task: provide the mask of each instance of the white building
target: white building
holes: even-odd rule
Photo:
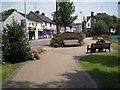
[[[95,20],[96,22],[96,17],[94,16],[94,12],[91,12],[91,16],[88,16],[86,22],[86,27],[85,25],[86,29],[85,31],[88,31],[93,32],[94,24]],[[84,30],[83,29],[83,31],[84,31]]]
[[[53,34],[55,34],[56,28],[56,26],[54,22],[52,22],[52,20],[47,17],[46,17],[44,13],[40,14],[38,14],[40,13],[36,11],[35,13],[33,12],[28,13],[30,14],[31,13],[35,15],[35,16],[41,20],[42,20],[42,24],[40,25],[42,25],[42,29],[38,30],[38,38],[41,38],[46,37],[44,38],[48,37],[46,38],[53,37]]]
[[[47,17],[43,15],[38,14],[40,13],[35,13],[31,11],[30,13],[26,15],[26,27],[27,31],[29,34],[29,38],[32,39],[37,39],[43,37],[41,38],[46,37],[44,38],[49,37],[53,37],[54,32],[56,29],[56,25],[51,21],[53,20],[51,20]],[[18,23],[24,28],[25,28],[25,14],[15,11],[3,22],[3,26],[6,26],[6,24],[11,24],[13,20],[14,17],[14,20]],[[49,33],[50,31],[50,35]]]
[[[71,25],[74,32],[82,32],[82,24],[80,23],[75,23]]]

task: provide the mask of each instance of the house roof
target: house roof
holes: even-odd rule
[[[5,21],[10,15],[1,16],[0,14],[0,21]]]
[[[29,14],[26,14],[26,18],[29,20],[35,21],[38,22],[44,22],[53,23],[54,25],[54,22],[52,20],[45,16],[35,13],[31,11]],[[3,16],[0,17],[2,17],[2,21],[4,21],[11,15],[7,15]],[[16,11],[18,13],[24,17],[25,17],[25,14],[20,12]]]
[[[120,4],[120,1],[117,3]]]
[[[73,25],[83,25],[80,23],[72,23],[74,24],[70,24]]]
[[[92,16],[87,16],[87,21],[85,22],[88,22],[91,17]],[[93,15],[94,19],[96,19],[95,15],[94,17]]]
[[[43,22],[54,23],[52,20],[45,16],[38,14],[34,12],[30,11],[31,12],[27,15],[26,16],[28,20],[30,20],[38,22]],[[19,12],[23,17],[24,15],[24,14]]]
[[[53,21],[47,17],[42,15],[39,15],[40,18],[45,22],[53,23]]]
[[[17,11],[17,12],[23,16],[24,18],[25,16],[25,14]],[[26,13],[26,15],[27,15],[27,14]]]
[[[51,19],[47,17],[40,14],[38,14],[36,13],[32,12],[39,17],[42,21],[50,23],[54,23]]]
[[[29,20],[38,22],[42,22],[42,20],[40,20],[32,11],[28,14],[26,14],[26,18]],[[25,14],[20,12],[17,13],[21,14],[24,18],[25,16]]]
[[[44,22],[36,15],[35,14],[35,13],[31,11],[27,16],[27,19],[30,20],[38,22],[42,22],[40,23]]]

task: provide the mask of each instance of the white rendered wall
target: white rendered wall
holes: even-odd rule
[[[86,28],[91,28],[91,17],[86,24]],[[89,27],[88,25],[89,23]]]

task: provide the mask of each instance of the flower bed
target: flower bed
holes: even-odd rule
[[[83,42],[84,36],[83,38],[83,33],[82,32],[78,33],[72,32],[67,32],[63,33],[60,33],[53,38],[52,39],[50,42],[50,46],[55,47],[64,47],[65,45],[64,41],[62,40],[72,40],[76,39],[81,42],[82,40]]]
[[[40,55],[38,50],[33,48],[29,48],[29,51],[26,53],[28,53],[27,60],[33,60],[40,59]]]

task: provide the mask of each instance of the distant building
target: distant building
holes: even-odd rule
[[[74,32],[81,32],[82,30],[82,24],[80,23],[75,23],[71,25],[72,27],[73,29],[74,27]]]
[[[82,30],[82,24],[80,23],[74,23],[69,26],[71,27],[66,27],[66,32],[81,32]],[[59,25],[58,29],[61,33],[65,32],[65,28],[64,27],[60,27]]]
[[[86,26],[86,31],[88,31],[93,32],[94,24],[95,20],[96,22],[96,17],[94,16],[94,12],[91,12],[91,16],[87,16],[86,24],[85,28]]]
[[[40,14],[37,12],[33,12],[31,11],[28,15],[29,18],[33,18],[33,20],[35,16],[38,20],[41,20],[41,24],[39,23],[36,27],[37,32],[38,30],[38,38],[43,38],[46,37],[44,38],[48,37],[46,38],[53,37],[53,34],[55,34],[56,28],[56,26],[54,22],[52,22],[52,20],[47,17],[46,17],[44,13]]]

